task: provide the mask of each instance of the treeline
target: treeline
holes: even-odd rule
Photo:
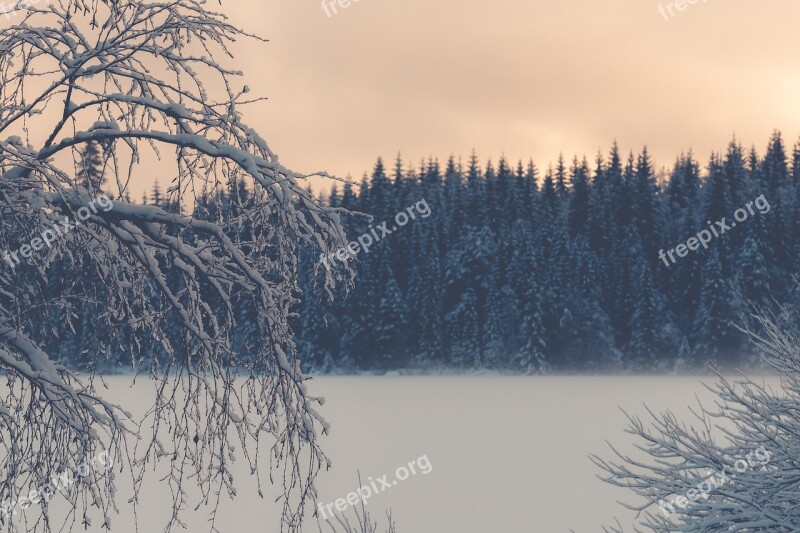
[[[531,162],[512,165],[504,159],[482,165],[474,154],[469,160],[430,161],[409,169],[399,159],[391,170],[380,160],[360,185],[334,189],[327,201],[332,205],[373,215],[376,222],[393,221],[396,213],[425,198],[433,214],[396,231],[356,257],[356,286],[346,297],[343,290],[332,302],[317,290],[322,270],[313,270],[320,257],[304,257],[302,302],[297,320],[298,343],[309,367],[321,371],[419,369],[491,369],[516,372],[563,371],[664,371],[701,369],[712,361],[724,367],[755,363],[752,344],[735,326],[747,324],[754,309],[777,311],[779,302],[790,316],[800,299],[792,277],[800,264],[800,146],[789,153],[779,132],[774,133],[763,156],[733,140],[723,153],[714,153],[704,168],[691,153],[679,155],[670,171],[658,176],[647,150],[624,157],[615,144],[606,158],[599,155],[592,161],[561,158],[543,173]],[[758,211],[711,242],[668,266],[659,258],[660,249],[669,250],[726,216],[728,225],[734,221],[734,212],[763,194],[770,212]],[[348,216],[344,221],[350,239],[369,232],[367,220]]]
[[[598,371],[664,371],[700,369],[712,361],[726,367],[753,363],[755,359],[749,340],[737,329],[755,308],[774,310],[783,303],[789,320],[800,299],[792,277],[800,264],[800,146],[788,151],[780,134],[774,133],[763,156],[732,141],[724,153],[714,154],[703,168],[691,153],[679,155],[670,171],[657,173],[646,149],[624,157],[616,146],[590,163],[585,159],[560,160],[542,172],[533,164],[452,159],[408,166],[398,159],[390,169],[380,160],[360,184],[336,187],[321,200],[344,210],[372,214],[373,222],[362,216],[341,215],[349,240],[377,231],[382,221],[395,231],[377,240],[350,263],[357,274],[353,288],[340,281],[331,297],[321,289],[326,266],[308,250],[302,253],[293,326],[304,367],[313,372],[480,370],[519,372]],[[32,327],[46,328],[53,343],[44,347],[66,365],[81,368],[93,365],[97,351],[112,351],[104,371],[133,364],[145,354],[163,354],[164,338],[137,345],[127,341],[135,324],[120,324],[113,333],[96,328],[100,306],[76,304],[88,297],[105,302],[99,273],[86,266],[76,273],[73,265],[82,252],[78,242],[73,255],[52,260],[44,293],[47,309],[23,309]],[[244,220],[236,242],[248,243],[246,213],[254,193],[236,180],[199,197],[193,216],[215,221]],[[730,224],[736,211],[762,194],[769,205],[769,213],[757,212],[709,244],[668,266],[658,257],[725,216]],[[237,322],[232,350],[251,350],[256,321],[246,296],[230,295]],[[99,189],[103,184],[99,146],[88,149],[78,177],[88,188]],[[397,227],[394,215],[423,201],[430,214]],[[157,185],[144,202],[178,211]],[[181,347],[181,328],[176,320],[167,333],[173,346]],[[172,313],[153,287],[153,312]],[[21,239],[7,234],[2,242],[13,243]],[[32,271],[22,268],[12,275],[26,276]],[[166,281],[179,288],[178,275]]]

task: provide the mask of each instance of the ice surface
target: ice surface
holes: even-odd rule
[[[596,477],[598,472],[586,455],[607,450],[604,440],[625,444],[621,448],[629,451],[631,440],[623,431],[627,421],[618,406],[643,415],[643,401],[655,409],[670,408],[685,417],[696,393],[704,400],[710,397],[698,377],[507,377],[476,376],[470,377],[320,377],[309,383],[310,392],[328,398],[321,411],[332,425],[332,433],[321,441],[334,466],[317,481],[321,502],[330,503],[358,488],[357,469],[364,480],[388,475],[392,480],[396,469],[426,454],[433,468],[429,474],[412,476],[369,500],[368,510],[379,520],[391,506],[400,533],[452,533],[598,531],[617,515],[627,531],[632,516],[617,504],[617,500],[631,501],[632,494],[603,484]],[[224,499],[216,526],[224,533],[279,532],[279,507],[272,501],[277,492],[266,492],[263,500],[256,495],[255,482],[246,474],[244,461],[236,462],[238,496],[232,503]],[[151,476],[141,492],[140,531],[162,531],[169,511],[167,486]],[[144,407],[151,386],[141,381],[131,389],[129,377],[112,377],[106,398],[136,411]],[[122,485],[118,501],[122,514],[114,519],[114,533],[134,533],[128,488]],[[186,516],[189,532],[209,531],[205,509]],[[100,520],[86,531],[100,531]],[[317,531],[310,523],[307,531]]]

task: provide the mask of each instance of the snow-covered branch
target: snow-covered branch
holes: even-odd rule
[[[796,332],[778,327],[780,317],[761,315],[755,317],[765,334],[761,336],[749,332],[759,345],[766,363],[780,373],[781,385],[777,391],[761,382],[743,377],[733,382],[718,374],[718,382],[710,388],[717,398],[715,407],[701,406],[693,411],[696,418],[693,424],[679,420],[673,413],[650,413],[650,424],[637,417],[630,416],[630,433],[637,437],[639,453],[632,455],[614,450],[616,461],[593,456],[594,461],[604,472],[603,479],[609,483],[634,491],[643,501],[628,508],[641,512],[636,531],[710,533],[717,532],[794,532],[800,530],[800,467],[800,446],[800,350]],[[624,528],[617,526],[605,531],[622,532]]]
[[[168,527],[179,524],[189,477],[202,488],[205,503],[215,509],[222,489],[235,494],[227,456],[237,448],[259,476],[259,444],[265,434],[272,437],[270,464],[284,490],[284,528],[300,530],[304,500],[314,497],[314,476],[328,464],[316,436],[328,426],[314,407],[321,402],[308,392],[289,328],[290,309],[297,297],[297,266],[300,249],[310,247],[323,256],[347,243],[336,211],[320,205],[301,184],[305,176],[282,165],[261,136],[243,122],[240,106],[251,102],[248,87],[236,83],[239,72],[222,64],[234,39],[247,36],[204,0],[60,0],[23,8],[13,27],[0,29],[0,139],[0,247],[13,250],[15,242],[41,233],[89,203],[94,192],[78,179],[76,163],[87,146],[100,146],[104,191],[115,199],[113,209],[96,211],[27,268],[0,271],[0,365],[8,376],[8,392],[0,410],[0,443],[7,449],[0,498],[11,498],[62,468],[72,468],[98,450],[108,450],[117,470],[128,469],[137,490],[151,462],[170,457],[169,481],[176,508]],[[154,340],[167,355],[166,361],[144,351],[131,364],[156,380],[158,395],[144,420],[135,420],[120,408],[101,399],[96,371],[107,347],[124,344],[142,349]],[[93,361],[80,378],[43,349],[57,332],[50,322],[56,312],[70,322],[86,304],[99,308]],[[257,195],[241,216],[207,221],[182,212],[195,210],[193,191],[224,186],[230,179],[251,180]],[[126,199],[130,183],[142,178],[143,161],[150,158],[173,172],[170,200],[175,209],[136,205]],[[255,307],[255,349],[242,354],[232,350],[233,301],[245,298]],[[97,503],[109,525],[114,478],[111,474],[70,491],[71,502],[84,501],[82,522],[89,521],[89,505]],[[75,280],[61,298],[46,300],[42,289],[65,275]],[[340,278],[349,283],[347,270],[325,273],[326,290]],[[85,285],[79,273],[91,270],[103,281],[100,286]],[[55,258],[64,259],[71,272],[52,272]],[[36,528],[50,530],[46,504]],[[166,328],[177,322],[181,335],[165,335]]]

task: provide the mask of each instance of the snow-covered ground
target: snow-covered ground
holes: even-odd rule
[[[619,407],[644,415],[643,402],[656,409],[668,408],[687,415],[686,405],[695,401],[693,397],[712,398],[701,382],[712,378],[670,377],[326,377],[313,380],[312,391],[328,398],[324,411],[334,430],[325,440],[325,448],[333,462],[333,469],[321,476],[318,483],[322,502],[331,503],[358,488],[357,470],[366,484],[368,478],[394,480],[396,469],[426,454],[432,468],[427,475],[420,471],[370,499],[368,509],[379,518],[391,507],[400,533],[568,532],[600,531],[600,524],[610,524],[616,515],[625,526],[631,524],[631,514],[615,502],[619,499],[630,501],[630,493],[605,485],[595,477],[598,472],[586,455],[607,450],[606,440],[620,444],[622,449],[631,449],[631,440],[623,430],[627,422]],[[217,525],[223,533],[258,533],[278,531],[278,505],[255,496],[254,482],[246,476],[242,461],[237,500],[222,505]],[[167,487],[152,476],[144,486],[139,531],[161,531],[170,508]],[[130,408],[141,409],[149,388],[143,384],[129,389],[130,377],[112,377],[108,396]],[[112,531],[122,533],[135,532],[124,486],[118,501],[122,514],[114,518]],[[204,509],[187,516],[190,533],[208,531]]]

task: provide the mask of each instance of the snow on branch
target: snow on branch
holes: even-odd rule
[[[270,479],[283,486],[284,528],[300,530],[305,499],[314,498],[315,473],[328,465],[317,438],[329,428],[315,407],[321,401],[309,394],[295,351],[289,319],[297,294],[297,267],[300,250],[308,246],[324,256],[346,243],[337,211],[320,205],[301,183],[307,176],[283,166],[262,137],[243,122],[240,106],[260,100],[248,97],[249,88],[237,82],[242,73],[222,64],[232,57],[229,44],[239,37],[254,37],[236,28],[206,0],[56,0],[20,8],[13,27],[0,29],[0,248],[13,249],[13,242],[40,234],[89,203],[93,193],[80,180],[76,162],[88,146],[98,147],[96,162],[109,185],[102,191],[114,198],[114,209],[95,211],[29,268],[0,272],[0,365],[7,376],[7,394],[0,404],[0,443],[5,449],[0,499],[12,498],[64,468],[75,468],[83,458],[107,449],[116,471],[130,473],[136,492],[152,462],[170,458],[168,479],[176,505],[167,529],[181,524],[188,478],[201,487],[204,503],[216,510],[222,490],[235,495],[229,457],[237,449],[259,476],[259,443],[271,436]],[[140,351],[132,367],[154,379],[158,396],[142,421],[101,398],[97,368],[107,350],[124,344]],[[98,342],[84,376],[77,376],[43,348],[53,342],[53,316],[63,316],[69,325],[89,305],[99,308],[94,325]],[[242,217],[209,221],[180,212],[183,205],[192,213],[197,190],[220,187],[231,180],[250,180],[257,195]],[[172,171],[171,202],[177,209],[137,205],[126,200],[130,184],[140,179],[148,157]],[[105,526],[110,525],[115,478],[112,474],[73,488],[69,498],[83,514],[74,518],[88,524],[93,504],[100,508]],[[232,349],[234,299],[251,301],[256,311],[256,349],[241,353]],[[74,280],[59,298],[46,298],[44,288],[63,278]],[[325,289],[330,290],[339,278],[351,282],[351,272],[325,272]],[[80,272],[96,272],[101,286],[84,285]],[[50,531],[46,504],[36,530]],[[182,334],[166,335],[167,326],[178,323]],[[156,358],[151,351],[154,341],[167,358]],[[68,266],[70,272],[54,272],[55,264]],[[248,239],[240,239],[246,225]]]
[[[633,491],[641,500],[639,504],[626,504],[628,508],[639,512],[635,531],[710,533],[735,531],[744,533],[769,531],[779,533],[800,531],[800,478],[798,437],[800,433],[800,352],[796,327],[790,326],[786,329],[778,324],[796,322],[797,317],[784,310],[780,315],[755,315],[761,335],[748,331],[762,352],[765,363],[777,371],[781,381],[777,391],[762,381],[742,377],[734,382],[717,373],[718,382],[709,388],[716,396],[715,406],[702,406],[694,410],[694,423],[683,422],[671,413],[650,413],[649,425],[638,417],[629,416],[629,432],[638,439],[637,454],[625,454],[613,448],[614,460],[593,456],[593,460],[603,471],[602,479],[611,484]],[[604,531],[623,532],[619,524]]]

